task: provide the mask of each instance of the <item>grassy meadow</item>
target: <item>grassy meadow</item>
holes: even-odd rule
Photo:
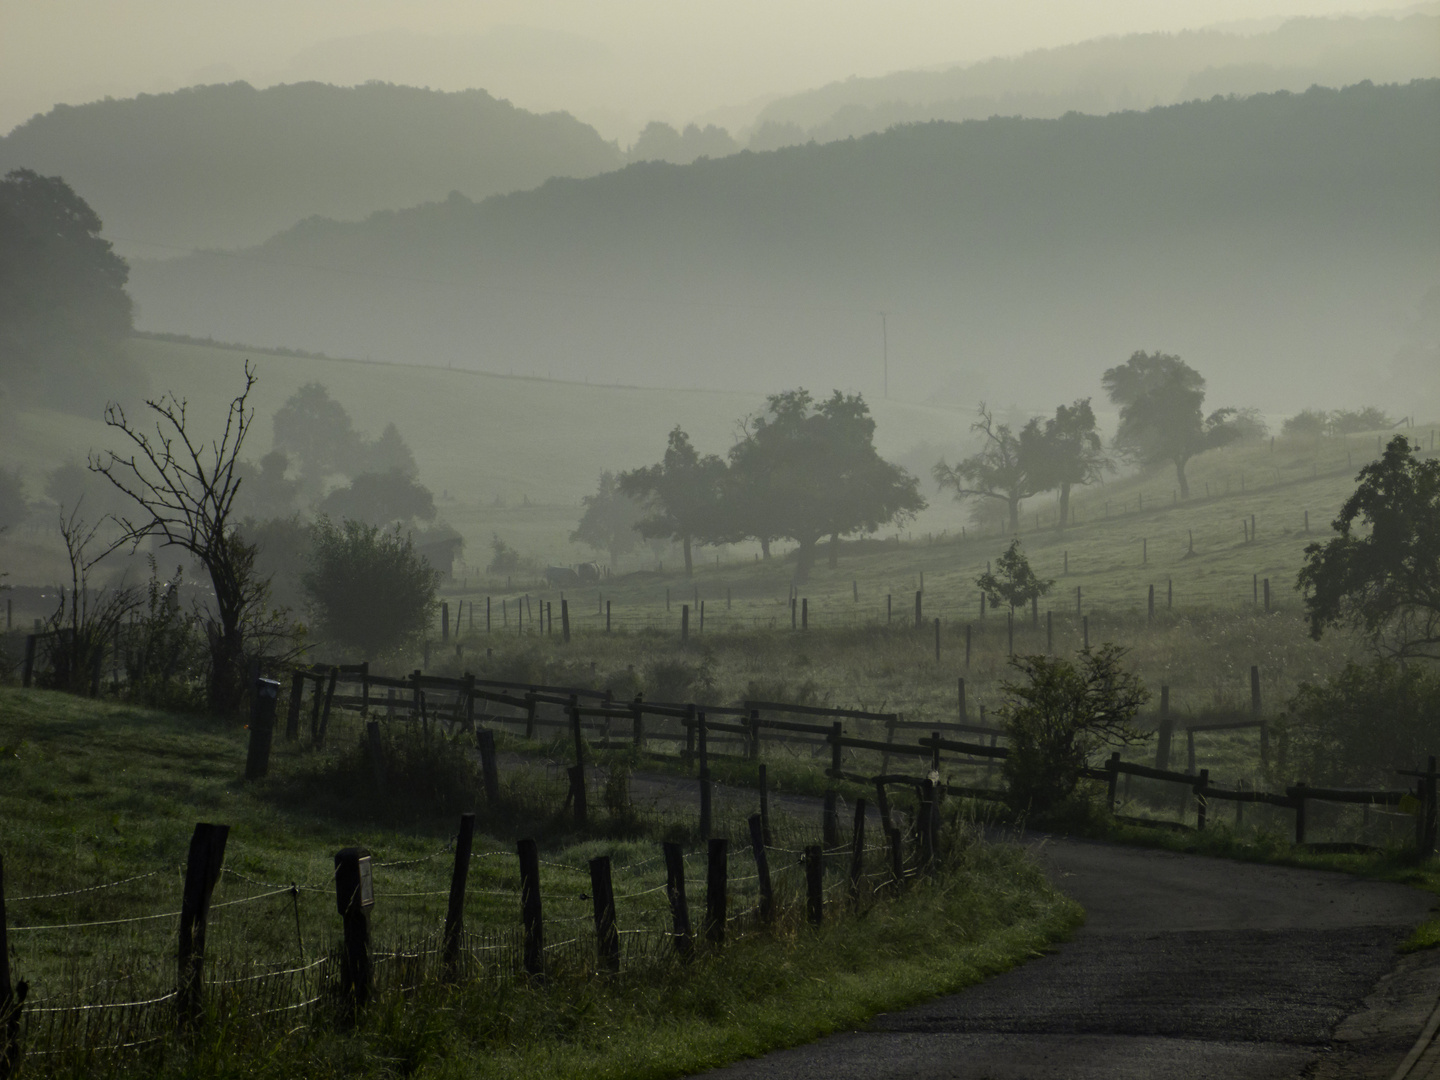
[[[590,831],[577,833],[560,810],[564,784],[543,767],[507,766],[500,806],[478,799],[473,761],[463,746],[434,748],[452,763],[444,793],[412,789],[377,800],[351,724],[339,726],[322,752],[278,742],[270,778],[244,783],[245,732],[240,724],[150,711],[49,693],[0,688],[0,827],[12,972],[31,984],[24,1035],[27,1076],[661,1076],[684,1074],[860,1023],[870,1015],[961,987],[1022,960],[1074,926],[1079,910],[1053,890],[1019,851],[982,842],[974,825],[956,817],[945,834],[954,870],[893,897],[886,892],[883,849],[869,854],[861,920],[845,916],[845,854],[827,859],[827,923],[818,933],[805,926],[798,846],[818,841],[818,822],[777,818],[773,859],[778,915],[773,930],[755,923],[756,886],[739,819],[718,822],[732,836],[730,925],[724,949],[701,946],[694,962],[679,963],[670,942],[661,836],[684,842],[692,917],[698,927],[704,901],[704,848],[685,822],[600,805]],[[196,819],[232,826],[207,938],[207,1017],[197,1039],[173,1037],[174,937],[188,836]],[[374,858],[376,903],[371,919],[376,993],[360,1025],[337,1022],[334,955],[339,937],[330,856],[348,845],[366,846]],[[443,986],[437,948],[447,901],[457,807],[478,810],[459,984]],[[546,925],[546,984],[529,984],[518,973],[519,884],[514,842],[520,835],[538,838]],[[586,860],[602,854],[611,856],[623,955],[620,974],[597,976]]]

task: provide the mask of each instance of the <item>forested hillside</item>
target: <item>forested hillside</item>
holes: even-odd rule
[[[309,220],[240,257],[203,255],[162,265],[136,264],[133,279],[141,327],[371,356],[643,384],[744,387],[761,391],[811,381],[881,392],[882,352],[888,344],[891,388],[912,396],[954,384],[954,399],[1022,398],[1026,387],[1046,386],[1045,399],[1093,392],[1094,373],[1140,348],[1165,348],[1197,363],[1224,399],[1288,409],[1302,385],[1318,399],[1361,378],[1372,396],[1436,272],[1440,230],[1440,81],[1188,103],[1143,113],[908,126],[862,139],[674,166],[654,163],[475,203],[461,196],[351,224]]]
[[[165,248],[232,247],[252,245],[312,214],[344,219],[439,198],[454,190],[472,198],[533,187],[553,176],[588,176],[623,164],[619,150],[567,113],[535,115],[477,90],[449,93],[376,83],[347,88],[307,82],[258,90],[243,82],[52,109],[0,138],[0,173],[20,167],[63,177],[95,208],[121,252],[164,258]]]
[[[934,71],[906,71],[873,78],[854,78],[774,100],[758,114],[750,146],[759,149],[814,139],[824,141],[880,131],[895,124],[936,119],[957,121],[995,116],[1058,117],[1070,111],[1103,114],[1122,109],[1141,109],[1211,96],[1305,90],[1314,85],[1337,87],[1362,81],[1401,82],[1440,75],[1440,8],[1399,18],[1385,17],[1299,18],[1264,33],[1230,32],[1212,29],[1109,37]]]

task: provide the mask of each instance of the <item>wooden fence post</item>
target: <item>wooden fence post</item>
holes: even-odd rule
[[[689,604],[682,605],[681,616],[681,628],[680,641],[683,646],[688,642],[689,630]]]
[[[1296,816],[1295,823],[1295,842],[1297,846],[1305,843],[1306,825],[1306,800],[1304,792],[1306,785],[1302,782],[1297,782],[1294,786],[1292,797],[1294,802]]]
[[[21,1009],[28,992],[28,985],[23,982],[16,986],[12,982],[9,960],[7,921],[5,905],[3,856],[0,856],[0,1080],[9,1080],[20,1058],[19,1032],[21,1024]]]
[[[752,814],[748,820],[749,833],[753,853],[757,869],[757,879],[759,894],[759,913],[762,923],[767,926],[773,924],[774,912],[774,898],[766,845],[765,828],[761,814]]]
[[[561,602],[562,610],[562,639],[564,643],[570,643],[570,622],[568,606],[568,600],[562,598]]]
[[[448,978],[454,981],[458,976],[458,969],[466,887],[472,852],[475,817],[474,813],[466,813],[461,816],[457,840],[444,929],[442,961]]]
[[[824,865],[822,848],[817,845],[809,845],[804,848],[804,855],[807,889],[807,917],[812,926],[820,926],[823,919],[823,883]]]
[[[374,903],[372,868],[370,853],[366,848],[351,847],[337,852],[334,857],[337,908],[342,917],[344,948],[341,960],[342,993],[348,998],[351,1010],[364,1006],[370,994],[372,967],[369,952],[369,913]]]
[[[839,827],[838,806],[839,792],[832,788],[826,790],[823,801],[822,822],[822,836],[824,848],[829,851],[839,846]]]
[[[596,935],[597,961],[604,969],[613,973],[620,971],[621,961],[620,944],[616,920],[610,856],[602,855],[589,860],[594,923]]]
[[[707,940],[716,945],[724,944],[727,913],[728,840],[724,838],[709,838],[708,843],[706,911],[705,922],[705,935]]]
[[[693,940],[685,889],[685,873],[683,853],[680,844],[666,841],[662,845],[666,864],[667,876],[666,890],[672,917],[674,943],[677,951],[683,958],[689,958],[693,952]]]
[[[705,714],[702,709],[696,713],[696,731],[698,746],[699,812],[700,817],[699,828],[701,838],[709,840],[712,830],[712,801],[713,789],[710,776],[708,757],[708,727]]]
[[[523,939],[523,969],[531,979],[538,982],[544,980],[544,934],[539,875],[538,849],[534,840],[529,838],[517,840],[517,852],[521,881],[521,896]]]
[[[766,764],[760,764],[757,769],[758,777],[760,813],[764,845],[770,846],[774,843],[770,827],[768,795],[768,785],[767,768]]]
[[[856,800],[851,839],[851,856],[849,870],[849,893],[852,904],[858,908],[864,860],[866,813],[866,800],[862,797]]]
[[[193,832],[188,854],[179,928],[177,1003],[178,1022],[182,1028],[191,1026],[200,1020],[203,959],[210,901],[221,872],[229,826],[198,823]]]
[[[914,609],[915,629],[918,630],[922,627],[922,602],[923,590],[917,590],[915,594]]]
[[[1197,810],[1197,831],[1203,831],[1206,825],[1208,809],[1209,769],[1200,769],[1198,780],[1194,786]]]
[[[499,803],[498,772],[494,734],[491,729],[481,728],[476,731],[477,745],[481,760],[482,782],[487,804],[493,807]]]
[[[570,773],[574,804],[575,821],[582,829],[587,823],[587,798],[584,756],[584,741],[577,695],[571,695],[569,709],[569,714],[575,750],[576,763]]]
[[[1170,757],[1173,723],[1169,709],[1169,685],[1162,684],[1160,694],[1160,720],[1158,732],[1155,768],[1162,770],[1168,770]]]
[[[252,700],[246,768],[246,780],[255,780],[265,776],[268,771],[280,682],[267,679],[257,679]]]
[[[332,666],[329,673],[329,677],[326,688],[317,737],[315,742],[316,748],[323,748],[328,729],[328,725],[339,674],[339,667]]]

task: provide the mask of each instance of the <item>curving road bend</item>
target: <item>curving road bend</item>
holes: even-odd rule
[[[1086,908],[1087,923],[1058,950],[960,993],[875,1019],[865,1028],[707,1073],[712,1080],[916,1078],[920,1080],[1191,1080],[1390,1078],[1417,1038],[1440,997],[1440,959],[1429,953],[1400,960],[1396,948],[1431,910],[1436,897],[1417,890],[1332,873],[1250,864],[1054,837],[1038,844],[1038,856],[1058,885]]]

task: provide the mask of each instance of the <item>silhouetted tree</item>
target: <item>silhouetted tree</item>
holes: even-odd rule
[[[1033,485],[1038,490],[1058,489],[1060,500],[1058,528],[1063,529],[1069,521],[1069,499],[1072,486],[1092,483],[1113,465],[1105,454],[1089,397],[1070,404],[1058,406],[1054,417],[1045,419],[1042,427],[1039,418],[1030,421],[1022,432],[1022,445],[1027,451],[1033,448],[1031,469]]]
[[[670,433],[666,450],[661,463],[621,474],[617,481],[620,493],[641,501],[646,511],[636,527],[645,538],[668,537],[681,543],[687,577],[693,572],[692,545],[714,538],[721,527],[721,500],[726,471],[725,462],[715,455],[700,455],[690,443],[688,435],[677,426]]]
[[[301,484],[299,480],[287,478],[290,464],[289,457],[284,450],[275,449],[261,458],[258,467],[248,462],[237,463],[237,473],[243,484],[243,494],[238,501],[246,516],[258,519],[286,518],[295,511]]]
[[[1230,443],[1244,434],[1243,427],[1234,422],[1237,410],[1225,407],[1204,417],[1205,379],[1175,355],[1136,351],[1125,364],[1108,369],[1101,380],[1112,402],[1120,407],[1120,424],[1114,441],[1117,448],[1144,464],[1174,463],[1181,499],[1189,499],[1189,486],[1185,471],[1188,460],[1205,451]]]
[[[1022,550],[1020,540],[1014,539],[997,561],[998,574],[989,569],[976,579],[976,584],[985,595],[992,606],[998,606],[1002,601],[1012,609],[1022,608],[1033,600],[1046,594],[1054,583],[1052,579],[1039,580]]]
[[[1019,530],[1018,508],[1021,501],[1041,490],[1040,432],[1037,424],[1032,422],[1017,436],[1007,424],[995,424],[990,409],[982,402],[979,408],[979,418],[970,428],[982,434],[986,440],[980,451],[950,467],[943,459],[934,466],[931,474],[942,488],[953,488],[957,501],[969,498],[988,498],[1000,500],[1007,505],[1009,529],[1013,534]]]
[[[353,476],[363,447],[348,414],[321,383],[311,382],[300,387],[277,411],[272,420],[274,448],[289,454],[299,467],[304,487],[317,494],[324,477],[338,473]]]
[[[916,478],[880,457],[873,444],[875,424],[861,395],[834,394],[817,403],[804,388],[769,396],[766,413],[748,422],[745,435],[730,451],[731,469],[721,535],[729,539],[756,537],[765,547],[772,538],[785,537],[798,543],[796,582],[808,580],[819,540],[830,537],[830,565],[836,565],[839,538],[856,533],[872,533],[885,524],[904,520],[925,506]]]
[[[1328,627],[1347,626],[1366,634],[1377,650],[1403,660],[1414,657],[1440,658],[1440,460],[1421,461],[1413,452],[1406,437],[1397,435],[1390,441],[1380,460],[1364,466],[1358,474],[1359,484],[1331,525],[1338,535],[1327,542],[1306,545],[1305,562],[1297,578],[1313,636],[1318,639]]]
[[[437,516],[432,493],[398,469],[383,474],[369,473],[358,475],[349,485],[332,491],[319,505],[320,512],[339,519],[350,519],[379,526],[397,522],[432,521]]]
[[[611,565],[616,565],[621,557],[637,547],[640,542],[637,526],[643,515],[643,509],[637,501],[621,492],[615,473],[605,471],[600,475],[597,492],[581,498],[585,509],[577,528],[570,535],[571,542],[581,542],[594,549],[608,554]]]
[[[59,407],[76,408],[88,386],[114,386],[114,369],[125,363],[119,347],[132,330],[132,303],[125,289],[129,268],[100,235],[102,224],[97,214],[60,177],[43,177],[28,169],[17,169],[0,179],[0,389],[8,388],[25,398],[44,397]]]
[[[246,623],[264,620],[267,583],[255,570],[255,548],[241,539],[232,526],[231,514],[241,481],[237,469],[241,447],[253,420],[253,410],[247,411],[247,399],[257,380],[247,361],[244,390],[230,403],[221,436],[208,442],[191,429],[185,401],[169,394],[145,404],[157,426],[152,436],[130,420],[120,405],[107,406],[104,422],[129,444],[126,457],[112,450],[90,458],[88,466],[133,500],[139,512],[135,516],[115,515],[124,535],[111,548],[155,537],[165,546],[177,546],[191,553],[207,570],[213,587],[215,612],[207,627],[210,655],[208,702],[212,711],[223,715],[236,709],[244,688]]]

